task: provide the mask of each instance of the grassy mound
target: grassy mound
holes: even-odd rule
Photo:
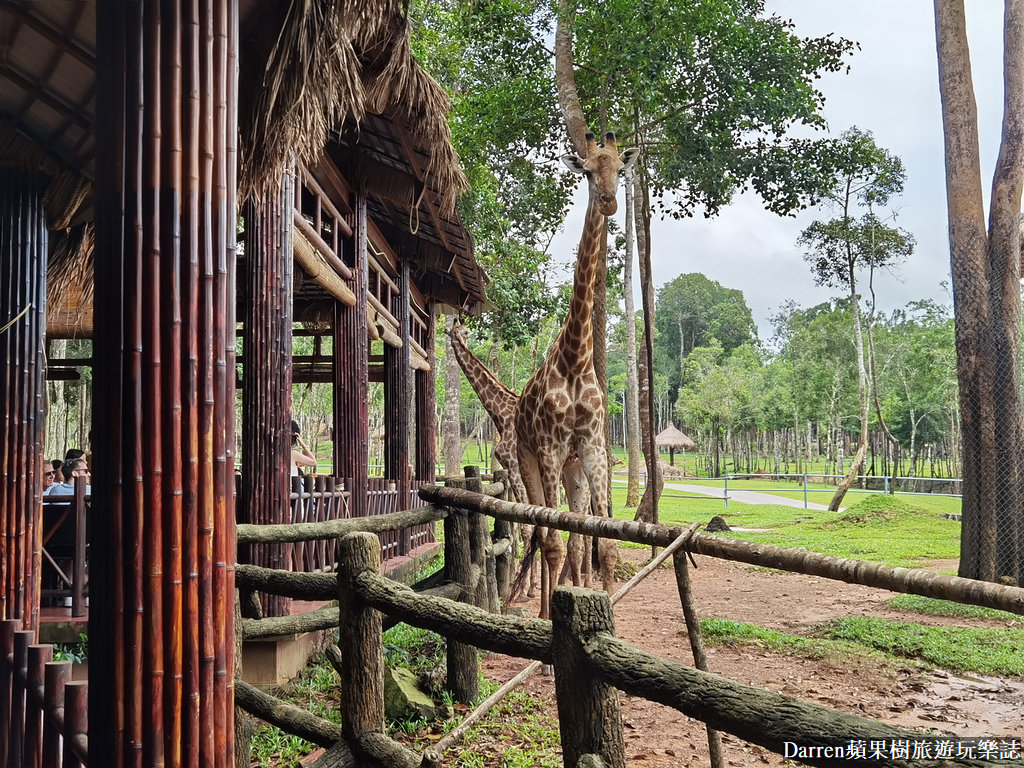
[[[841,512],[835,520],[834,525],[858,525],[878,523],[889,523],[910,517],[925,516],[929,513],[897,497],[883,494],[873,494],[865,497],[857,503]]]

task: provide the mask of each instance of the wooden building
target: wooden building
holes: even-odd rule
[[[483,301],[486,278],[473,258],[471,238],[455,212],[455,197],[466,186],[449,139],[444,92],[411,59],[404,3],[382,1],[148,0],[132,3],[10,0],[0,8],[0,355],[6,364],[0,376],[0,613],[31,630],[38,626],[41,519],[40,476],[48,335],[91,335],[95,383],[90,561],[89,765],[232,765],[235,521],[280,522],[289,515],[291,381],[334,382],[334,475],[344,481],[351,514],[368,514],[382,490],[406,507],[414,486],[434,479],[433,338],[438,304],[471,311]],[[368,381],[385,383],[385,488],[371,489],[367,475]],[[316,337],[315,353],[291,363],[294,324]],[[235,425],[236,387],[242,390],[242,423]],[[242,476],[236,510],[234,467],[240,460]],[[393,544],[398,552],[413,546],[412,532]],[[235,456],[235,430],[241,431],[241,456]]]

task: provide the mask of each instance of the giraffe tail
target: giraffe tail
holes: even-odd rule
[[[508,597],[503,607],[503,613],[511,608],[522,592],[533,563],[540,546],[539,525],[535,527],[528,546],[525,552],[518,571],[509,589]]]

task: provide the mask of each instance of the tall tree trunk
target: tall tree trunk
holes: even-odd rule
[[[445,474],[449,476],[459,474],[462,458],[462,447],[460,417],[461,372],[451,343],[451,331],[455,321],[454,316],[448,315],[445,320],[445,361],[445,402],[444,407],[442,448],[445,466]]]
[[[1024,169],[1024,1],[1010,0],[1005,4],[1004,33],[1004,107],[1001,145],[992,187],[990,216],[986,231],[980,165],[977,118],[963,0],[935,0],[936,32],[945,147],[948,217],[954,298],[961,428],[963,489],[960,576],[1019,584],[1024,574],[1024,526],[1021,507],[1020,311],[1020,206]]]
[[[655,406],[653,358],[653,339],[655,324],[655,307],[650,244],[650,224],[651,214],[644,171],[642,167],[634,179],[634,209],[632,214],[635,218],[643,306],[644,330],[641,352],[642,379],[640,385],[642,414],[641,419],[642,439],[648,474],[648,481],[634,519],[648,522],[658,522],[658,503],[664,483],[658,463],[658,453],[655,440]],[[646,404],[643,398],[646,391]]]
[[[857,358],[860,432],[858,446],[852,461],[849,472],[841,481],[828,507],[829,511],[839,511],[843,498],[862,469],[867,450],[868,436],[868,392],[867,373],[865,365],[864,346],[859,298],[857,290],[853,256],[850,256],[848,277],[850,286],[850,295],[854,329],[855,353]]]
[[[626,365],[627,393],[625,406],[626,444],[628,471],[626,508],[634,508],[639,504],[640,438],[639,389],[637,376],[636,331],[635,319],[636,315],[633,293],[633,273],[632,264],[634,256],[634,194],[632,173],[625,182],[626,211],[625,224],[626,251],[624,270],[624,293],[626,324]]]

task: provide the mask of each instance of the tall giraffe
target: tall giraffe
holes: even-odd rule
[[[616,196],[620,175],[636,161],[637,149],[631,149],[620,155],[613,132],[607,134],[604,146],[598,146],[593,133],[587,133],[586,156],[566,155],[561,159],[574,172],[586,176],[589,185],[588,204],[575,267],[573,291],[566,320],[547,357],[525,387],[517,407],[515,425],[520,469],[531,503],[557,509],[559,476],[569,454],[577,453],[589,488],[591,512],[602,517],[609,513],[608,468],[609,457],[605,433],[606,416],[603,389],[594,369],[593,310],[597,264],[607,219],[617,211]],[[541,552],[549,574],[558,574],[563,556],[561,536],[556,529],[539,528]],[[602,538],[599,545],[600,570],[604,589],[612,591],[617,553],[615,541]],[[540,618],[549,618],[551,594],[554,586],[550,578],[545,582],[542,568]]]
[[[450,330],[452,349],[462,370],[494,424],[498,437],[493,449],[495,456],[508,471],[511,488],[516,501],[526,503],[530,500],[520,474],[516,443],[515,422],[515,411],[520,398],[516,393],[506,386],[473,354],[468,345],[468,328],[457,321]],[[580,475],[578,458],[572,454],[563,466],[562,479],[572,512],[583,513],[588,505],[588,491]],[[559,583],[570,575],[576,587],[582,584],[584,541],[576,534],[570,534],[570,549],[572,553],[567,573],[560,574]],[[535,564],[530,562],[527,597],[533,597],[535,593]],[[524,544],[528,548],[533,532],[533,525],[523,525],[520,529]]]

